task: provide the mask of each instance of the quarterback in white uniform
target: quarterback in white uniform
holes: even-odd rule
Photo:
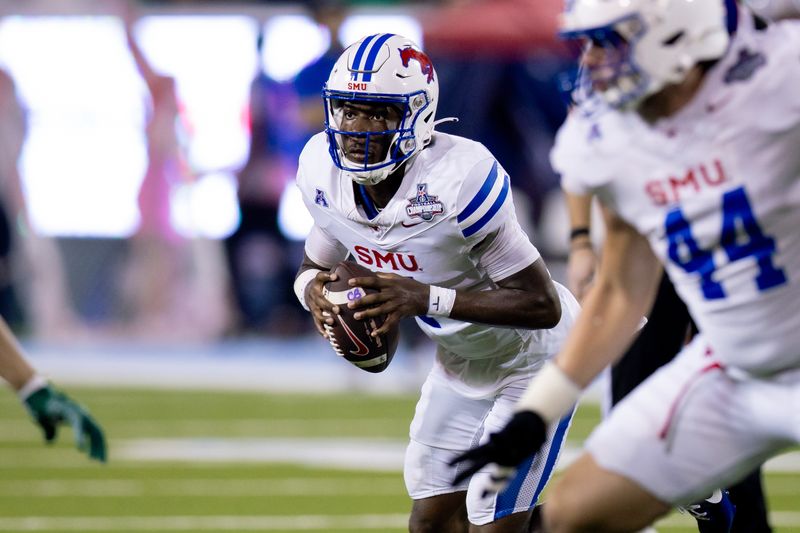
[[[332,277],[328,269],[348,256],[382,276],[350,282],[380,290],[361,299],[357,318],[387,315],[386,323],[375,335],[407,316],[415,316],[419,325],[438,345],[434,367],[426,380],[411,428],[404,472],[407,488],[414,502],[410,522],[412,532],[462,530],[468,517],[475,526],[490,525],[493,531],[527,531],[530,512],[552,471],[571,419],[571,411],[554,425],[541,452],[520,467],[520,475],[507,491],[490,499],[481,498],[489,477],[485,472],[453,488],[450,461],[504,425],[529,380],[548,357],[557,352],[579,307],[568,291],[552,281],[541,257],[515,219],[508,174],[485,147],[471,140],[434,132],[439,80],[428,57],[410,40],[390,33],[368,36],[346,49],[334,67],[325,88],[326,130],[310,140],[300,156],[297,184],[315,223],[305,245],[305,257],[294,286],[301,302],[309,308],[321,333],[332,319],[323,315],[340,311],[322,296],[321,286]]]
[[[604,206],[607,234],[599,275],[565,347],[536,377],[517,408],[518,413],[494,442],[459,457],[473,467],[513,464],[537,447],[536,439],[527,441],[527,452],[502,447],[523,429],[557,420],[596,374],[623,352],[639,320],[651,306],[662,263],[702,332],[673,360],[627,397],[589,439],[586,452],[570,469],[551,494],[544,511],[548,531],[636,531],[677,505],[708,496],[717,487],[731,485],[769,457],[800,441],[800,230],[800,24],[782,21],[761,32],[743,26],[730,38],[738,13],[733,1],[713,0],[573,0],[562,18],[565,37],[580,39],[584,45],[578,92],[583,97],[560,131],[552,159],[566,189],[577,194],[596,194]]]

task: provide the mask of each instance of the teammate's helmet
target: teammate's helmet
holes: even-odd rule
[[[354,181],[361,184],[374,184],[383,180],[405,161],[425,147],[431,141],[438,98],[438,78],[429,57],[411,40],[394,34],[378,34],[365,37],[346,49],[335,64],[323,92],[326,116],[325,128],[329,141],[329,151],[335,165],[342,170]],[[373,132],[344,131],[341,127],[342,107],[345,102],[374,103],[394,105],[400,110],[400,122],[396,129]],[[379,135],[391,135],[388,152],[384,160],[377,163],[357,162],[347,158],[342,148],[342,136],[364,137],[367,145]]]
[[[606,49],[606,60],[600,65],[582,65],[577,85],[577,93],[584,95],[596,91],[613,107],[628,107],[657,92],[667,85],[683,81],[689,70],[698,63],[719,58],[726,52],[730,39],[728,28],[728,9],[736,9],[732,0],[566,0],[566,8],[561,21],[561,36],[567,39],[577,39]]]

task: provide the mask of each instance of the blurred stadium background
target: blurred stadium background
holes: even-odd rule
[[[367,375],[336,358],[294,299],[291,286],[309,221],[292,185],[296,159],[306,139],[321,128],[321,84],[342,47],[365,34],[388,31],[405,34],[424,45],[440,76],[439,116],[461,119],[440,128],[484,142],[511,173],[520,220],[561,282],[568,231],[565,212],[546,156],[565,111],[557,80],[572,60],[554,37],[561,0],[224,2],[196,1],[0,0],[0,262],[0,311],[19,336],[34,365],[88,406],[104,425],[110,439],[110,464],[97,467],[72,451],[68,434],[48,451],[10,392],[0,399],[0,531],[404,531],[409,504],[401,479],[402,454],[417,391],[430,363],[432,346],[408,323],[394,364],[384,375]],[[774,524],[780,532],[800,531],[800,459],[791,454],[769,464],[767,485]],[[596,392],[582,408],[570,436],[569,460],[600,416]],[[692,521],[676,513],[658,525],[659,531],[693,531]]]

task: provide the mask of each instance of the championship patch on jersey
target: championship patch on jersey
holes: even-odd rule
[[[316,190],[315,203],[323,207],[328,208],[329,206],[326,196],[323,190],[322,190],[318,188]]]
[[[405,210],[410,217],[418,217],[426,221],[432,220],[434,216],[442,214],[444,210],[442,202],[438,201],[438,196],[427,194],[427,183],[421,183],[417,185],[417,192],[415,197],[409,199],[409,203]]]

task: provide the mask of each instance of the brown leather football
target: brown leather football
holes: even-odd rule
[[[362,277],[373,277],[377,274],[352,261],[342,261],[330,271],[338,275],[338,279],[326,283],[323,289],[324,296],[331,302],[339,306],[340,314],[335,316],[333,325],[324,324],[331,345],[336,353],[354,365],[368,372],[377,373],[386,369],[393,358],[399,340],[399,328],[396,324],[388,333],[375,337],[369,334],[384,323],[384,317],[379,317],[362,320],[357,320],[353,317],[356,311],[348,308],[347,303],[377,291],[360,287],[350,287],[348,282],[351,278]]]

